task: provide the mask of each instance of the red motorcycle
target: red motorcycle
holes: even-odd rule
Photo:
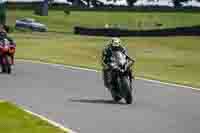
[[[2,39],[0,42],[0,62],[1,68],[3,73],[7,73],[10,74],[12,70],[11,66],[14,64],[14,57],[16,45],[12,43],[11,45],[11,42],[7,39]]]

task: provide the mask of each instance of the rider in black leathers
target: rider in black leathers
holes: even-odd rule
[[[108,89],[112,88],[111,84],[112,78],[111,67],[110,67],[112,52],[115,51],[120,51],[124,54],[127,55],[127,51],[121,44],[121,40],[118,38],[112,38],[108,45],[103,49],[102,55],[102,59],[103,73],[104,84],[106,88],[110,88]],[[130,75],[132,78],[132,74],[130,71]],[[130,59],[129,57],[128,56],[126,57]],[[131,59],[133,62],[134,60]]]

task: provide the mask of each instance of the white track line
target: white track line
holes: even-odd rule
[[[56,67],[68,68],[73,69],[88,71],[95,72],[101,72],[93,69],[84,68],[80,67],[76,67],[68,65],[64,65],[58,64],[48,63],[40,61],[27,60],[19,59],[18,60],[18,61],[27,62],[35,63],[44,64]],[[200,88],[196,88],[188,86],[177,84],[173,83],[169,83],[156,80],[147,79],[139,77],[136,77],[136,79],[137,79],[150,82],[158,84],[161,84],[171,86],[183,88],[188,88],[193,90],[197,90],[200,91]]]
[[[61,124],[47,118],[43,116],[33,112],[27,109],[20,107],[21,109],[28,113],[41,119],[42,120],[47,122],[56,127],[57,127],[62,130],[68,133],[78,133],[70,129],[65,127]],[[36,63],[35,61],[25,60],[19,60],[17,61],[29,62]],[[38,62],[38,61],[36,62],[41,64],[45,64],[52,65],[50,64],[42,62]],[[56,66],[57,67],[62,65],[58,65],[54,64],[53,66]],[[4,102],[6,101],[0,100],[0,102]]]
[[[22,107],[19,107],[19,108],[29,114],[37,117],[44,121],[45,121],[58,128],[66,132],[67,133],[78,133],[76,132],[75,132],[68,128],[66,128],[62,125],[47,118],[38,114],[28,110]],[[0,100],[0,104],[1,103],[7,102],[4,100]]]
[[[42,120],[47,122],[54,126],[59,128],[64,131],[68,133],[77,133],[68,128],[66,128],[62,125],[45,117],[31,111],[23,108],[21,107],[20,106],[21,109],[28,113],[41,119]]]
[[[156,80],[147,79],[139,77],[137,77],[137,79],[146,81],[154,83],[166,85],[171,86],[183,88],[188,88],[189,89],[196,90],[200,91],[200,88],[196,88],[189,86],[182,85],[173,83],[169,83]]]

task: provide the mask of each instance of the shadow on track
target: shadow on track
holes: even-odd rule
[[[127,105],[125,103],[119,102],[118,103],[113,101],[114,100],[110,100],[98,99],[69,99],[70,102],[74,102],[85,103],[101,104],[114,104]]]
[[[0,75],[9,75],[7,76],[12,75],[15,73],[13,72],[12,72],[9,74],[4,72],[0,72]]]
[[[9,74],[4,72],[0,72],[0,75],[9,75]]]

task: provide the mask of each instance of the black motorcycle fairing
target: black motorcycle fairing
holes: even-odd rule
[[[111,75],[112,75],[111,79],[111,83],[112,87],[111,89],[112,89],[117,93],[121,93],[120,90],[121,92],[119,85],[118,87],[118,83],[121,81],[118,81],[122,79],[122,77],[129,77],[130,82],[132,85],[132,78],[131,74],[132,76],[131,71],[132,70],[128,70],[124,72],[123,73],[119,71],[114,69],[113,71],[112,69]]]

